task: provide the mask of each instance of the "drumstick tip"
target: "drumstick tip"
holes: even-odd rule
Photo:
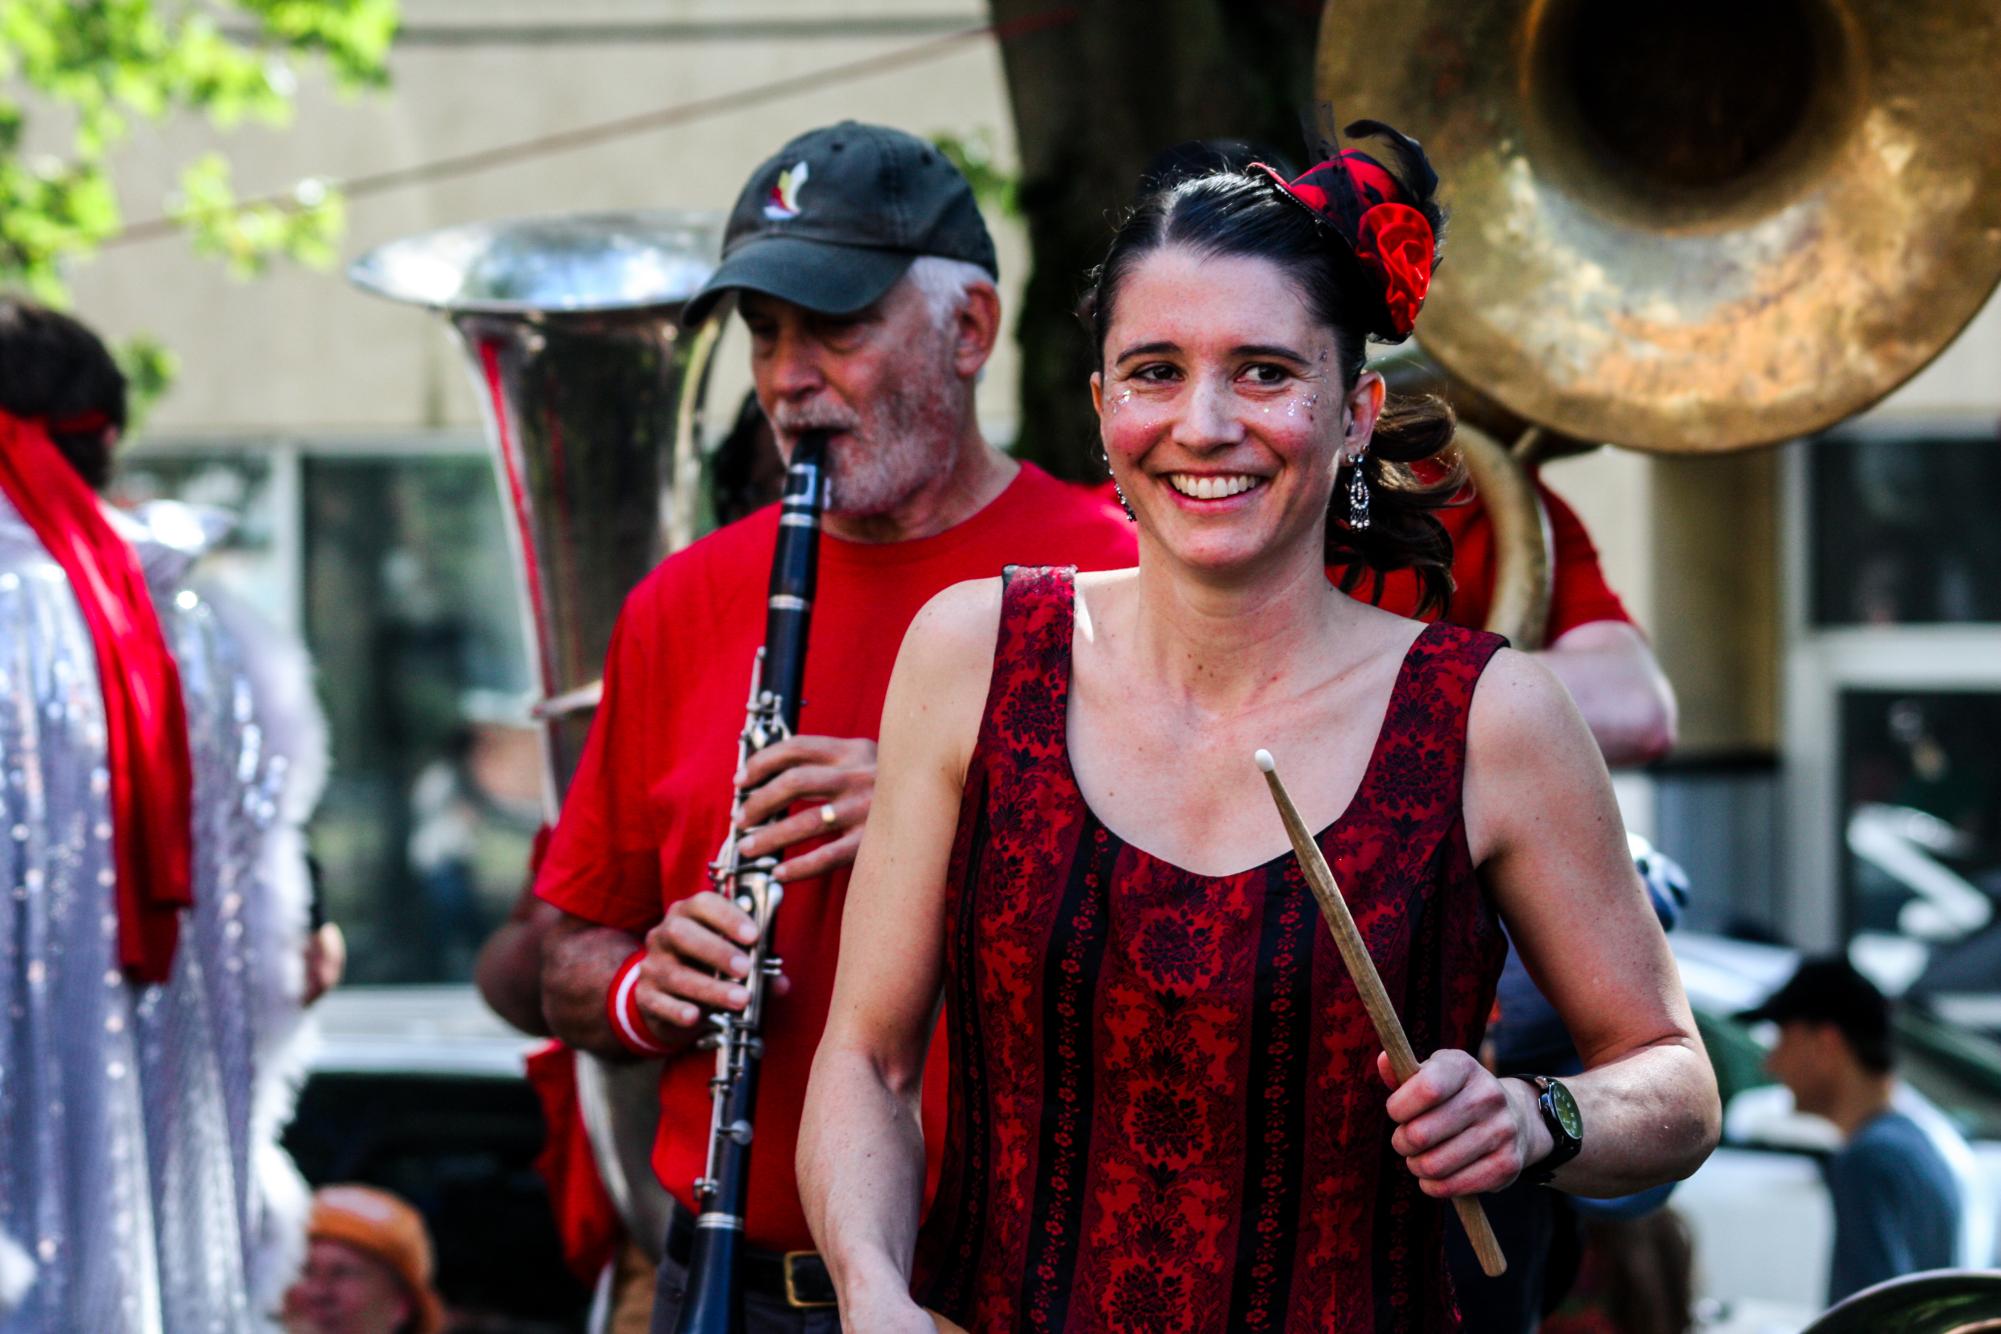
[[[1275,772],[1275,762],[1271,754],[1268,750],[1261,748],[1255,752],[1254,757],[1256,764],[1262,772],[1270,774]]]

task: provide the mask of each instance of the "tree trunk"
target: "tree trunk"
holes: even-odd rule
[[[1091,269],[1102,260],[1117,222],[1134,200],[1141,174],[1159,151],[1193,139],[1245,139],[1296,160],[1302,152],[1300,115],[1308,108],[1319,0],[1078,0],[1071,17],[1033,26],[1035,16],[1051,14],[1053,0],[990,0],[992,19],[1003,28],[1001,48],[1021,157],[1020,203],[1028,228],[1032,263],[1015,329],[1021,347],[1020,428],[1014,452],[1064,478],[1097,480],[1105,476],[1087,386],[1097,355],[1075,314]],[[1012,22],[1027,30],[1008,36]]]

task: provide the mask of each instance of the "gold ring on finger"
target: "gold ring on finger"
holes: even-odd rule
[[[837,811],[832,803],[822,805],[819,809],[819,815],[823,826],[830,829],[838,825],[839,821]]]

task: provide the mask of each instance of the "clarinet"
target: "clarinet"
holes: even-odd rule
[[[773,878],[777,855],[742,858],[736,826],[746,793],[734,793],[731,830],[709,872],[715,889],[752,916],[758,931],[745,984],[750,996],[741,1012],[718,1011],[708,1016],[711,1028],[698,1045],[716,1052],[710,1143],[704,1175],[694,1183],[699,1206],[677,1334],[736,1334],[744,1326],[739,1276],[755,1102],[763,1048],[760,1034],[768,980],[779,974],[782,960],[770,954],[773,922],[784,891]],[[745,724],[740,735],[739,767],[755,752],[792,736],[797,728],[810,616],[815,586],[821,514],[826,496],[825,432],[802,434],[788,466],[770,582],[765,639],[755,658]]]

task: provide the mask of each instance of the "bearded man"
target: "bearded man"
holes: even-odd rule
[[[773,505],[669,557],[629,596],[613,636],[593,731],[537,879],[537,894],[562,912],[543,948],[543,1008],[557,1036],[598,1055],[665,1057],[655,1170],[677,1200],[652,1315],[656,1331],[674,1328],[709,1135],[713,1057],[693,1049],[704,1011],[742,1008],[752,920],[707,886],[706,866],[727,831],[733,789],[748,789],[743,827],[783,817],[741,847],[746,857],[781,851],[785,901],[776,930],[788,977],[766,1019],[743,1268],[749,1329],[837,1329],[830,1284],[812,1249],[792,1170],[808,1068],[827,1015],[848,874],[870,808],[881,710],[895,653],[916,610],[946,586],[1018,563],[1113,568],[1134,563],[1132,528],[1105,500],[1010,458],[983,439],[973,394],[1000,327],[995,250],[964,177],[931,145],[894,129],[845,122],[800,136],[753,172],[730,218],[722,265],[688,311],[692,322],[731,292],[750,334],[754,390],[787,457],[805,431],[827,431],[830,485],[797,737],[759,752],[737,773],[737,743],[779,520]],[[934,1145],[942,1143],[943,1068],[934,1060],[926,1092]],[[623,1007],[608,1004],[615,983],[630,976]]]

